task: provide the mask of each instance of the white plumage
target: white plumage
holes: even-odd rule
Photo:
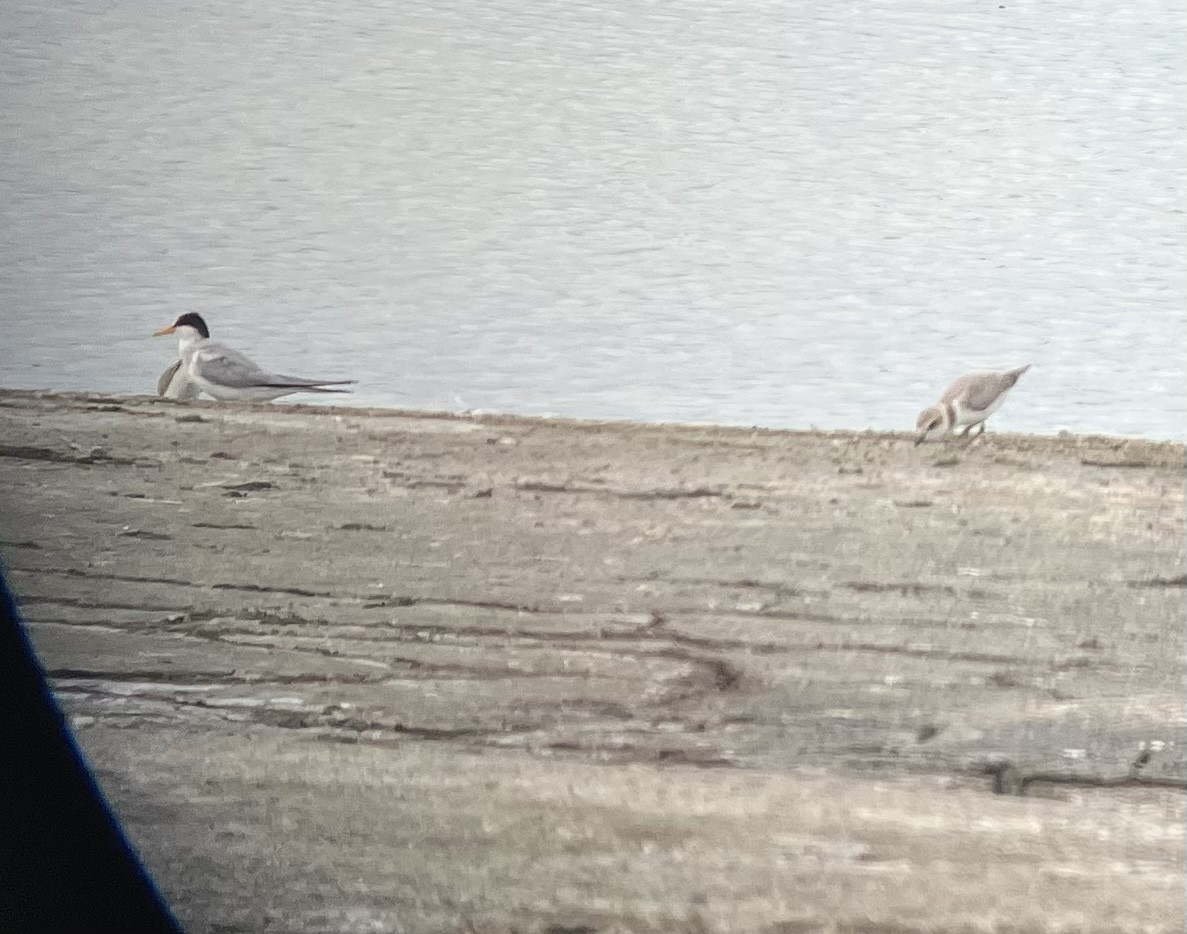
[[[356,380],[322,380],[297,377],[266,371],[245,355],[222,343],[211,340],[204,320],[198,314],[188,313],[179,317],[174,324],[154,333],[158,335],[178,334],[180,361],[163,374],[158,384],[158,390],[161,395],[177,398],[194,398],[200,390],[216,400],[267,401],[295,392],[337,393],[350,391],[332,387],[354,384]]]
[[[985,420],[1001,407],[1009,390],[1013,388],[1020,376],[1030,368],[1028,364],[1016,369],[1002,372],[994,371],[972,373],[958,378],[946,389],[938,404],[926,408],[917,419],[916,428],[919,432],[915,444],[919,444],[930,437],[946,435],[963,426],[962,437],[976,437],[983,433]],[[978,426],[978,434],[970,436],[970,432]]]

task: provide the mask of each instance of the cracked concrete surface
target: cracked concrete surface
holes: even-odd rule
[[[280,406],[183,405],[140,398],[0,391],[0,549],[45,666],[102,783],[190,931],[790,932],[811,931],[1182,931],[1184,912],[1184,447],[1138,441],[989,435],[971,446],[912,446],[910,436],[603,424]]]

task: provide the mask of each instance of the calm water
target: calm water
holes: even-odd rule
[[[790,4],[782,0],[683,0],[637,4],[551,0],[416,3],[200,0],[184,5],[87,0],[6,8],[0,20],[0,385],[150,392],[176,347],[147,335],[185,310],[200,310],[218,335],[274,368],[311,376],[357,376],[361,404],[791,426],[906,428],[952,377],[970,369],[1035,363],[995,422],[1001,430],[1071,430],[1182,438],[1187,431],[1187,279],[1183,173],[1187,152],[1183,16],[1171,0],[1081,0],[1075,4],[952,3],[894,0],[856,4]]]

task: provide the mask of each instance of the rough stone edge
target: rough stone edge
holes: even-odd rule
[[[793,429],[700,422],[645,422],[495,413],[481,413],[294,403],[240,403],[172,400],[144,394],[14,389],[0,387],[0,409],[21,401],[49,403],[66,408],[78,406],[132,406],[149,410],[172,407],[205,411],[218,410],[240,414],[267,413],[270,418],[288,415],[464,422],[478,425],[516,427],[526,429],[549,428],[587,432],[653,433],[691,437],[714,433],[724,442],[753,440],[756,436],[768,440],[914,443],[915,433],[843,429]],[[1160,441],[1124,436],[1067,433],[1048,435],[993,432],[993,441],[1011,449],[1074,457],[1078,455],[1086,466],[1187,469],[1187,444],[1175,441]],[[1103,461],[1090,456],[1105,453]]]

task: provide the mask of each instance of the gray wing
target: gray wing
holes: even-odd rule
[[[194,365],[200,375],[211,383],[230,388],[243,389],[268,385],[276,376],[262,369],[245,355],[223,344],[214,342],[206,342],[195,354]]]
[[[199,390],[187,377],[182,369],[182,362],[180,358],[164,371],[157,383],[158,395],[162,397],[187,401],[197,398],[199,394]]]
[[[300,388],[353,383],[353,380],[325,380],[309,379],[268,372],[261,368],[245,355],[221,343],[207,342],[197,352],[195,363],[202,376],[212,383],[229,388],[242,389],[257,387],[287,387]]]
[[[951,403],[959,399],[969,408],[976,410],[986,409],[1000,396],[1013,387],[1028,366],[1006,372],[983,372],[970,374],[959,378],[950,385],[941,398],[941,404]]]

